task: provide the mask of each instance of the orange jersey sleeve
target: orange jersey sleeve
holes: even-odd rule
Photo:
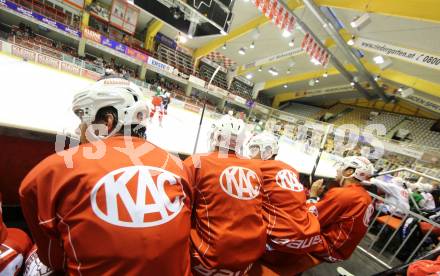
[[[327,248],[315,255],[332,262],[348,259],[356,248],[356,247],[364,236],[368,227],[370,218],[375,208],[371,204],[371,198],[362,186],[353,184],[342,187],[332,188],[325,194],[322,200],[313,205],[316,209],[321,227],[321,232],[327,243]]]
[[[306,203],[306,197],[303,185],[299,181],[299,176],[297,171],[284,162],[275,160],[261,161],[260,167],[262,171],[264,180],[263,189],[263,213],[265,221],[267,225],[268,242],[271,247],[280,251],[292,253],[299,253],[310,252],[322,247],[323,240],[321,239],[319,222],[316,216],[308,211]]]
[[[32,246],[32,242],[28,235],[23,231],[19,229],[13,228],[9,228],[7,240],[0,244],[0,275],[19,275],[23,262],[26,257]]]
[[[68,274],[97,275],[141,275],[147,273],[154,275],[190,275],[190,249],[189,245],[191,202],[191,188],[185,168],[178,158],[143,140],[133,137],[129,143],[122,135],[100,141],[105,147],[105,151],[101,151],[102,156],[92,158],[89,152],[98,152],[97,147],[91,150],[92,144],[86,144],[70,150],[78,151],[73,157],[72,168],[67,168],[63,158],[58,155],[53,155],[44,160],[31,171],[23,181],[19,190],[24,215],[37,244],[40,260],[50,268],[56,270],[65,269]],[[88,149],[89,157],[83,154]]]
[[[194,182],[195,197],[193,209],[193,227],[191,231],[192,250],[194,262],[193,271],[201,273],[210,273],[217,269],[232,271],[245,271],[255,261],[260,257],[264,250],[266,241],[265,227],[262,216],[262,198],[260,192],[262,182],[262,174],[257,164],[247,159],[241,159],[232,154],[225,154],[214,152],[204,156],[194,156],[187,159],[185,163],[189,170],[190,179]]]

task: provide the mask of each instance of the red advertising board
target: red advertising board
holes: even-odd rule
[[[36,57],[36,53],[32,51],[25,48],[20,47],[15,45],[12,45],[12,54],[16,56],[21,57],[27,60],[31,61],[35,61]]]
[[[61,62],[61,70],[67,72],[77,75],[80,75],[80,67],[77,66],[69,63],[63,62]]]
[[[194,105],[186,103],[184,105],[184,109],[190,111],[197,113],[200,111],[200,107],[198,107]]]
[[[59,70],[60,62],[59,60],[49,56],[41,54],[38,54],[37,61],[38,63],[50,66],[51,67]]]
[[[126,53],[127,55],[132,57],[136,59],[146,63],[148,61],[148,57],[147,55],[140,52],[129,47],[126,48]]]
[[[98,80],[101,76],[101,75],[97,73],[86,69],[82,69],[81,72],[81,76],[83,76],[83,77],[95,80]]]
[[[83,33],[83,37],[86,39],[93,41],[99,44],[101,43],[101,34],[92,30],[88,28],[85,28]]]

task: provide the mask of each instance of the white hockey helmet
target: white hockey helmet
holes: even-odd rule
[[[352,177],[360,181],[364,181],[369,179],[374,173],[374,167],[372,163],[366,158],[362,156],[349,156],[344,158],[343,157],[342,161],[338,162],[338,176],[342,177],[343,178],[348,178]],[[341,173],[348,168],[353,168],[354,172],[351,176],[345,177]]]
[[[87,89],[76,94],[73,99],[72,108],[73,112],[80,118],[82,122],[88,125],[92,124],[95,120],[98,112],[101,108],[108,107],[113,107],[117,111],[118,121],[116,126],[112,133],[113,134],[117,132],[122,126],[136,124],[134,125],[144,124],[149,112],[147,104],[143,99],[141,88],[133,83],[121,78],[116,77],[101,80],[92,85]]]
[[[249,141],[247,147],[248,145],[249,152],[252,157],[257,153],[252,153],[254,152],[253,148],[257,147],[259,148],[259,152],[262,160],[266,160],[271,158],[272,156],[277,154],[279,149],[278,142],[278,138],[273,134],[267,131],[265,131],[252,137]]]
[[[245,124],[241,119],[237,119],[233,117],[228,115],[223,115],[219,120],[214,123],[212,131],[210,137],[210,147],[212,151],[216,147],[224,149],[228,149],[237,152],[241,151],[244,142],[245,136]]]

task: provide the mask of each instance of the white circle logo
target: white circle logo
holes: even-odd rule
[[[247,168],[236,166],[232,166],[223,170],[220,176],[220,185],[223,190],[229,195],[235,198],[243,200],[249,200],[254,198],[259,195],[260,186],[260,182],[259,178],[255,172]]]
[[[300,192],[304,190],[304,189],[303,185],[299,182],[296,174],[291,170],[287,169],[283,169],[278,172],[276,176],[276,182],[281,188],[286,189],[296,192]]]
[[[107,174],[98,181],[93,188],[91,194],[91,203],[93,212],[101,219],[111,224],[124,227],[137,228],[151,227],[163,224],[169,222],[177,216],[181,210],[184,204],[185,194],[182,187],[179,176],[160,168],[145,166],[133,166],[117,169]]]

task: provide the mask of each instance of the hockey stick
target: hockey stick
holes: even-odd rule
[[[193,154],[197,153],[196,152],[197,147],[201,129],[202,124],[206,107],[207,95],[205,94],[203,106],[198,129],[195,143],[193,151]],[[214,78],[220,69],[220,66],[218,66],[215,70],[210,80],[206,86],[207,89],[209,89],[209,87]],[[207,93],[206,91],[205,93]]]
[[[324,136],[321,143],[320,147],[319,152],[315,160],[314,166],[311,173],[309,178],[310,186],[311,186],[313,182],[313,178],[315,174],[317,167],[323,151],[324,151],[326,140],[327,142],[327,137],[331,127],[332,127],[332,125],[328,125],[325,131]]]

